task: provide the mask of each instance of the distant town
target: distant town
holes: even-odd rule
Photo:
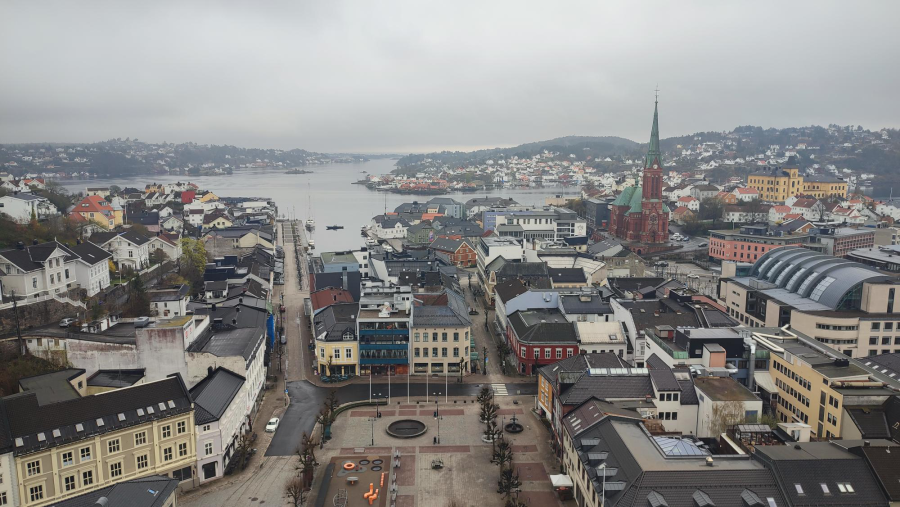
[[[894,453],[900,452],[900,244],[900,204],[876,187],[895,176],[882,165],[896,154],[897,131],[832,126],[768,131],[752,128],[666,140],[660,136],[660,109],[655,105],[645,146],[625,140],[578,138],[512,150],[402,157],[391,174],[367,174],[358,182],[375,191],[409,194],[408,200],[374,216],[361,216],[357,248],[324,252],[315,231],[344,229],[325,217],[296,216],[267,196],[225,197],[189,178],[263,167],[299,171],[313,165],[363,161],[308,152],[144,143],[127,139],[89,145],[3,146],[0,190],[0,506],[132,505],[136,507],[259,504],[269,497],[290,505],[381,506],[456,505],[469,496],[489,506],[605,505],[888,505],[899,501]],[[185,181],[124,187],[91,184],[95,176],[185,174]],[[519,203],[503,191],[521,187],[561,188],[538,205]],[[67,191],[59,181],[85,177],[84,190]]]

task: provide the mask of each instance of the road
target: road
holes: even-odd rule
[[[276,297],[282,297],[286,310],[284,318],[286,352],[283,356],[286,386],[291,403],[281,417],[282,421],[258,465],[239,474],[224,478],[179,499],[180,504],[190,507],[219,507],[227,505],[273,506],[285,504],[284,484],[296,474],[294,455],[304,432],[312,432],[319,409],[332,387],[317,385],[309,380],[314,379],[307,345],[311,338],[302,300],[310,293],[305,276],[300,284],[293,241],[305,242],[305,236],[302,232],[302,222],[297,222],[299,235],[290,234],[290,222],[284,222],[279,241],[285,252],[285,284],[276,289]],[[431,403],[435,392],[448,397],[475,397],[483,385],[490,385],[497,395],[537,395],[537,386],[530,378],[521,383],[507,383],[508,379],[500,375],[493,338],[484,330],[483,313],[473,319],[473,331],[479,352],[486,346],[489,352],[489,375],[469,375],[462,384],[456,382],[456,377],[433,379],[428,383],[417,380],[409,384],[410,395],[422,400],[427,394]],[[382,376],[370,385],[362,379],[336,388],[338,401],[342,403],[369,400],[371,394],[387,396],[390,388],[391,403],[406,402],[407,388],[405,380],[388,384]],[[475,306],[471,293],[466,291],[471,306]],[[305,254],[301,256],[301,267],[306,265]]]

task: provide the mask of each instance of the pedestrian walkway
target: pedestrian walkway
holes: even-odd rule
[[[495,395],[500,396],[508,396],[509,394],[505,384],[491,384],[492,390],[493,390]]]

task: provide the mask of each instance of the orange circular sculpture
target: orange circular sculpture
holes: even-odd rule
[[[356,464],[351,462],[346,462],[345,464],[344,462],[343,468],[348,471],[353,470],[355,470],[356,466]]]

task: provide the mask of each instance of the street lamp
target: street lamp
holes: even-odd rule
[[[375,447],[374,446],[374,424],[376,420],[376,417],[370,417],[369,419],[371,422],[371,446]]]
[[[434,417],[437,421],[438,434],[435,441],[436,445],[441,443],[440,434],[440,422],[442,418],[439,413],[439,405],[437,396],[441,393],[435,393],[435,406]]]
[[[375,392],[374,397],[376,408],[376,418],[380,418],[381,417],[380,408],[379,410],[380,401],[379,401],[382,397],[381,393],[376,393]]]

